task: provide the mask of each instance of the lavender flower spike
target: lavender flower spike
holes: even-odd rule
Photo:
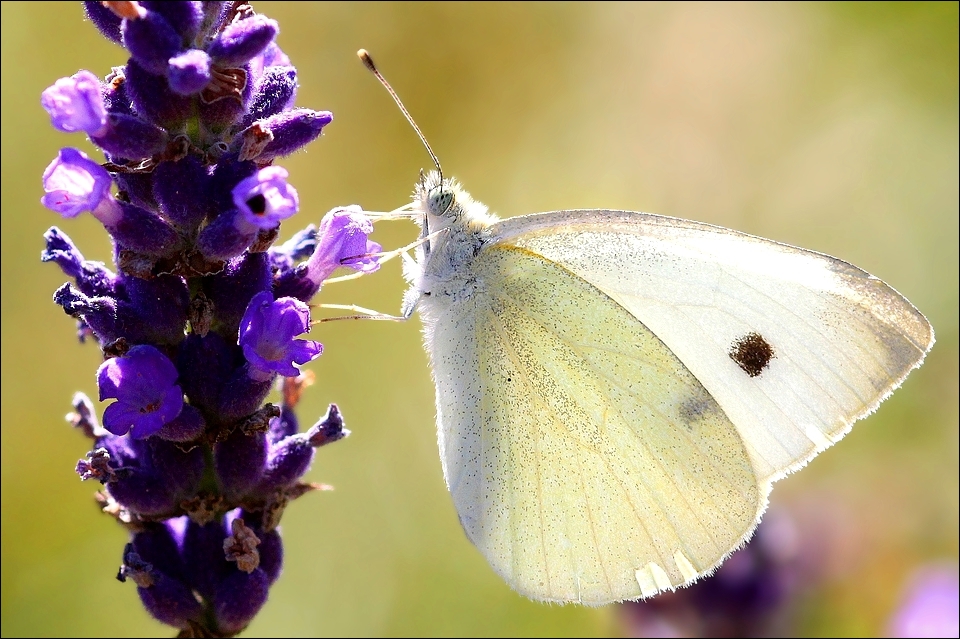
[[[83,131],[91,135],[97,135],[103,131],[107,123],[107,112],[104,106],[99,79],[89,71],[82,70],[68,78],[61,78],[41,94],[41,104],[51,117],[51,123],[58,131],[69,132]]]
[[[292,363],[304,364],[322,354],[322,345],[317,341],[293,339],[294,337],[308,331],[310,326],[310,311],[306,304],[294,298],[286,297],[274,301],[271,292],[261,292],[252,299],[240,324],[239,341],[250,368],[248,373],[252,379],[264,380],[278,374],[288,377],[296,377],[300,372]]]
[[[97,373],[101,401],[110,398],[119,399],[104,410],[103,423],[105,428],[116,435],[125,435],[129,430],[134,438],[141,439],[153,434],[180,414],[184,406],[182,389],[175,384],[178,374],[171,361],[153,346],[141,345],[132,348],[125,356],[113,358],[103,363]]]
[[[104,353],[97,375],[100,401],[116,399],[101,411],[86,402],[69,421],[93,443],[76,468],[81,478],[101,481],[98,502],[131,533],[118,578],[135,582],[142,605],[158,621],[178,628],[181,636],[231,637],[244,629],[264,605],[283,565],[283,547],[278,524],[289,502],[321,485],[302,482],[316,447],[343,437],[342,421],[331,421],[320,442],[314,430],[300,435],[294,409],[301,393],[286,393],[282,410],[265,401],[276,376],[299,376],[298,367],[322,353],[321,343],[296,337],[310,329],[310,310],[302,297],[282,294],[286,279],[300,285],[299,273],[313,272],[319,282],[339,266],[376,270],[368,255],[380,247],[365,240],[371,225],[348,215],[328,223],[321,238],[311,225],[281,249],[272,249],[280,223],[298,212],[299,199],[285,169],[272,163],[313,141],[333,118],[329,112],[295,107],[297,72],[275,41],[280,26],[244,2],[94,2],[84,2],[88,17],[104,36],[127,49],[125,66],[115,67],[105,83],[86,70],[55,82],[40,98],[57,130],[85,132],[104,156],[92,159],[77,149],[64,148],[43,174],[43,205],[68,219],[90,210],[110,235],[115,268],[87,261],[62,230],[48,230],[42,260],[56,263],[74,283],[60,286],[53,298]],[[310,269],[304,261],[319,244],[327,260]]]

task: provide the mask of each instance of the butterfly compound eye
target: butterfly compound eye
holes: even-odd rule
[[[439,187],[430,194],[429,199],[429,204],[430,212],[434,215],[441,216],[446,214],[453,204],[454,196],[452,192]]]

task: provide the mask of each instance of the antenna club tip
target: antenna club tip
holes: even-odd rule
[[[357,55],[366,67],[372,71],[376,71],[376,68],[370,55],[366,49],[360,49],[357,51]]]

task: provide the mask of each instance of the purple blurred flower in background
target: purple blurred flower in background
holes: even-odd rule
[[[320,342],[295,338],[311,328],[309,299],[340,264],[366,272],[376,271],[379,246],[366,240],[373,227],[358,209],[331,223],[308,227],[277,248],[280,224],[298,212],[299,199],[285,169],[271,163],[315,140],[332,120],[330,112],[294,107],[298,74],[275,42],[280,27],[242,2],[84,2],[87,15],[105,37],[129,50],[129,60],[102,81],[87,70],[57,81],[40,96],[54,127],[63,132],[83,131],[106,156],[102,165],[75,148],[64,148],[43,173],[43,205],[68,219],[90,210],[112,238],[115,270],[86,260],[67,235],[55,227],[46,232],[42,260],[55,262],[71,280],[56,291],[53,300],[78,321],[80,339],[94,338],[105,356],[97,374],[101,401],[117,399],[104,410],[101,427],[91,400],[78,393],[70,422],[94,443],[75,469],[81,478],[100,481],[99,504],[130,531],[118,579],[133,581],[145,608],[159,621],[179,628],[182,636],[232,636],[244,629],[264,604],[282,569],[283,551],[278,525],[288,502],[323,486],[301,482],[318,448],[348,435],[336,405],[302,434],[294,410],[307,383],[298,368],[322,353]],[[280,407],[263,401],[279,379],[283,393]]]
[[[921,568],[914,573],[905,591],[901,605],[890,620],[887,630],[888,636],[907,638],[932,637],[960,637],[960,566],[934,565]]]
[[[661,594],[651,599],[634,602],[625,602],[620,606],[628,637],[752,637],[789,636],[792,601],[807,587],[812,575],[810,549],[800,546],[800,533],[791,513],[782,509],[772,509],[767,512],[753,537],[747,545],[733,553],[712,576],[685,588]]]

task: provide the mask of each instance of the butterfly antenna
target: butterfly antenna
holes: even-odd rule
[[[441,181],[441,185],[443,180],[442,169],[439,160],[419,128],[403,104],[398,95],[377,68],[368,52],[364,49],[361,49],[356,53],[368,70],[372,72],[393,98],[403,114],[414,129],[431,157],[440,175]]]

